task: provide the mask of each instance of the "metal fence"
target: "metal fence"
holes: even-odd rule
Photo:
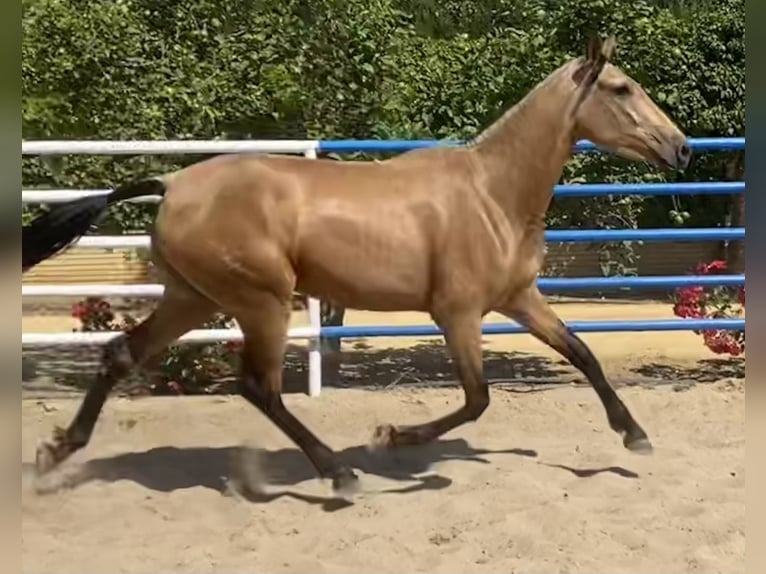
[[[314,159],[318,153],[379,152],[400,152],[423,147],[462,145],[459,141],[413,140],[275,140],[196,141],[22,141],[22,155],[72,155],[207,154],[253,152],[301,154]],[[322,327],[319,300],[308,299],[309,326],[290,329],[288,338],[309,340],[309,394],[316,397],[320,392],[322,379],[319,337],[334,338],[428,336],[441,334],[435,325],[389,326]],[[733,240],[745,239],[745,228],[599,229],[555,229],[546,231],[546,242],[665,241]],[[745,285],[744,273],[712,276],[541,278],[537,281],[541,289],[549,293],[593,289],[632,288],[675,288],[687,286]],[[733,194],[745,192],[745,182],[646,183],[557,185],[553,194],[558,197],[576,197],[614,195],[644,195]],[[580,332],[700,330],[707,329],[745,330],[745,319],[626,320],[569,322],[568,327]],[[83,297],[87,296],[153,298],[162,296],[162,285],[22,285],[22,297]],[[82,345],[103,344],[118,334],[114,332],[22,333],[22,346]],[[149,235],[95,236],[85,236],[75,244],[79,247],[98,249],[144,248],[150,245]],[[83,190],[64,189],[26,190],[22,191],[22,203],[60,203],[85,196],[110,193],[109,189]],[[205,343],[240,340],[242,336],[240,329],[201,329],[191,331],[179,339],[179,343]],[[745,146],[745,138],[699,138],[688,141],[694,151],[742,150]],[[486,324],[483,329],[484,334],[510,334],[527,332],[520,324],[508,323]],[[577,142],[575,151],[581,153],[599,151],[590,141]],[[148,196],[131,200],[137,202],[157,202],[159,197]]]

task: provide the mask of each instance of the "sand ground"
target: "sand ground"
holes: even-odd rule
[[[358,352],[363,362],[402,352],[404,358],[363,376],[381,378],[387,390],[327,388],[318,399],[294,393],[285,397],[289,408],[358,470],[365,490],[351,504],[332,498],[329,484],[319,481],[300,452],[240,397],[114,398],[107,404],[90,445],[42,483],[31,477],[35,443],[57,424],[67,424],[78,406],[78,399],[27,394],[22,401],[22,558],[26,572],[229,572],[636,572],[744,572],[745,532],[745,379],[730,377],[733,367],[706,350],[694,333],[584,334],[622,396],[655,443],[655,454],[647,458],[627,452],[607,424],[595,392],[581,384],[524,384],[526,378],[535,383],[583,383],[581,377],[528,335],[486,337],[488,363],[521,363],[525,369],[508,377],[501,367],[493,367],[503,384],[492,385],[492,405],[478,422],[458,428],[433,445],[374,455],[364,448],[375,424],[423,422],[456,408],[463,399],[460,389],[396,383],[407,357],[415,363],[444,360],[413,345],[417,341],[373,339],[348,343],[347,358]],[[603,304],[556,306],[565,319],[663,318],[671,316],[668,304]],[[270,496],[243,496],[233,483],[245,481],[256,466],[269,477]],[[352,314],[347,323],[423,323],[424,316]],[[431,373],[421,365],[409,381],[430,380]],[[27,317],[24,330],[46,330]],[[450,369],[441,363],[434,370],[442,375]],[[240,450],[241,444],[262,450]]]

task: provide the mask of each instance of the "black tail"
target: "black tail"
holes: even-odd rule
[[[107,195],[81,198],[55,207],[37,217],[28,225],[22,227],[22,273],[70,246],[75,241],[87,233],[92,226],[103,216],[110,205],[132,198],[148,195],[164,195],[166,189],[164,181],[157,178],[148,178],[129,183],[119,187]]]

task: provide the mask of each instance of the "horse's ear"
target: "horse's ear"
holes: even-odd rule
[[[614,35],[610,35],[601,45],[600,47],[601,55],[606,59],[604,60],[609,61],[613,58],[616,46],[616,39]]]
[[[614,48],[614,38],[610,37],[605,43],[597,36],[590,38],[586,54],[586,58],[584,62],[579,62],[572,78],[579,87],[577,98],[572,107],[572,113],[576,114],[581,104],[591,91],[604,67]]]
[[[600,38],[596,36],[597,37],[593,37],[589,40],[586,52],[586,61],[591,62],[595,62],[602,50],[602,42]]]
[[[591,85],[595,82],[602,70],[608,58],[605,52],[613,49],[611,42],[611,37],[605,44],[599,36],[594,36],[589,41],[587,48],[585,60],[578,67],[574,73],[573,79],[577,85],[582,85],[583,80],[587,82],[587,85]]]

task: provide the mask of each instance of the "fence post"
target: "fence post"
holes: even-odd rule
[[[321,391],[322,379],[322,360],[320,340],[321,324],[321,310],[320,301],[314,298],[309,297],[307,303],[310,325],[314,332],[314,336],[309,339],[308,346],[308,370],[309,374],[308,395],[314,397],[319,395]],[[316,159],[316,144],[313,148],[307,149],[304,153],[305,157],[312,159]]]

